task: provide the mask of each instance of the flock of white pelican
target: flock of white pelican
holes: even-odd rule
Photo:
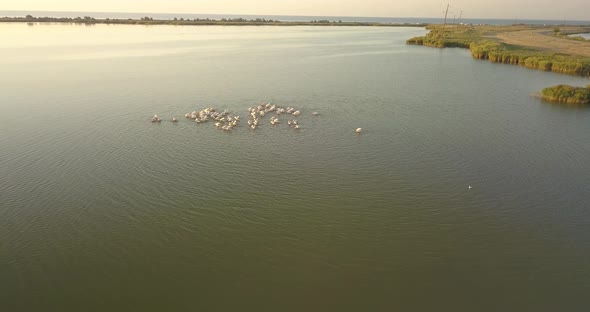
[[[265,116],[273,114],[277,116],[270,116],[270,124],[274,126],[279,124],[282,121],[278,118],[282,115],[286,116],[287,121],[287,125],[295,129],[300,129],[300,124],[296,117],[301,115],[301,110],[291,107],[281,107],[271,103],[268,103],[248,108],[248,118],[247,123],[249,128],[253,130],[257,129]],[[223,130],[230,131],[237,127],[240,122],[240,116],[231,113],[226,110],[221,112],[211,106],[199,111],[194,111],[185,114],[185,119],[193,120],[197,123],[205,123],[209,121],[213,121],[216,128]],[[163,120],[157,115],[154,115],[151,120],[152,123],[158,123]],[[362,133],[362,128],[356,128],[355,133]],[[178,122],[177,117],[172,117],[171,122]],[[319,112],[312,112],[312,116],[318,116]]]

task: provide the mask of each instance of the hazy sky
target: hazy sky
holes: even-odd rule
[[[476,0],[458,0],[452,1],[430,0],[246,0],[50,0],[2,0],[0,4],[0,10],[75,11],[175,13],[230,14],[301,15],[336,16],[374,16],[397,17],[440,17],[447,3],[451,3],[451,10],[450,17],[459,16],[460,11],[464,11],[463,16],[468,18],[549,19],[590,20],[590,0],[496,0],[492,1]]]

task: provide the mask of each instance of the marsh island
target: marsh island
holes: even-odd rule
[[[558,85],[550,87],[543,88],[541,97],[545,100],[555,102],[569,104],[580,104],[585,105],[590,104],[590,84],[586,87],[575,87],[567,85]]]
[[[590,76],[590,41],[567,35],[572,34],[590,32],[590,27],[577,26],[557,27],[522,25],[501,26],[481,25],[453,25],[444,27],[440,25],[426,26],[430,31],[427,35],[412,38],[407,40],[407,44],[422,45],[441,48],[446,47],[459,47],[469,49],[473,57],[479,59],[486,59],[492,62],[519,65],[534,69],[583,76]]]

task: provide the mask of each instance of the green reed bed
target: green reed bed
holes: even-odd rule
[[[542,91],[541,97],[545,100],[549,101],[562,103],[569,104],[590,104],[590,84],[586,87],[575,87],[567,85],[557,85],[552,87],[544,88]]]

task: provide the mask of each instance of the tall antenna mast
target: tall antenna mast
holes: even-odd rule
[[[446,26],[447,16],[450,4],[447,4],[447,9],[446,7],[444,21],[442,29],[441,36],[444,36],[445,26]]]

